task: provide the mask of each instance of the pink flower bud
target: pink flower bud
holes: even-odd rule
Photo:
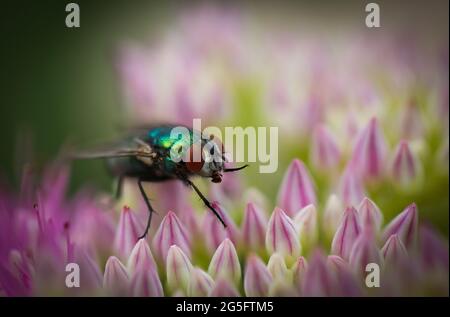
[[[310,204],[300,210],[297,214],[294,219],[294,223],[300,236],[302,244],[306,245],[310,245],[314,244],[317,240],[318,236],[317,215],[316,209],[314,205]]]
[[[309,204],[316,204],[316,196],[314,186],[310,176],[306,168],[302,162],[296,159],[290,164],[290,165],[284,176],[278,196],[278,204],[288,215],[292,216],[302,208]]]
[[[328,269],[325,256],[319,251],[315,251],[311,257],[307,268],[303,276],[302,289],[302,296],[333,296],[335,289],[335,283],[336,283],[334,274]]]
[[[423,225],[420,229],[419,251],[423,266],[428,270],[437,269],[441,269],[446,270],[448,275],[449,259],[449,250],[448,245],[442,237],[428,225]]]
[[[165,261],[170,246],[175,245],[179,246],[183,251],[186,255],[190,256],[190,238],[185,228],[176,215],[173,211],[169,211],[162,221],[153,239],[153,245],[154,249],[159,257],[164,261]]]
[[[303,277],[308,266],[306,259],[302,256],[300,256],[296,261],[291,269],[292,270],[293,280],[295,287],[297,287],[297,290],[301,290],[303,279]]]
[[[126,258],[129,256],[131,251],[135,245],[137,241],[139,236],[142,235],[144,229],[142,225],[133,213],[128,207],[124,207],[120,217],[118,226],[115,237],[114,244],[115,249],[121,257]]]
[[[356,206],[364,197],[364,188],[360,177],[355,170],[351,167],[347,167],[342,176],[340,182],[340,196],[345,206]]]
[[[315,130],[313,136],[311,150],[311,160],[316,168],[319,169],[321,168],[328,169],[332,168],[339,164],[340,158],[340,152],[336,142],[332,134],[328,131],[324,125],[318,125]]]
[[[282,209],[276,207],[273,212],[268,224],[266,235],[266,250],[270,253],[278,252],[284,256],[292,256],[296,257],[300,255],[301,251],[301,246],[299,241],[298,234],[291,219],[286,215]]]
[[[332,254],[338,255],[345,259],[349,258],[351,250],[356,239],[359,235],[361,231],[361,228],[359,216],[355,208],[351,207],[348,207],[344,214],[340,225],[336,232],[332,242],[332,246],[331,250]]]
[[[252,250],[258,250],[264,247],[265,241],[265,236],[267,229],[267,220],[265,215],[260,208],[256,205],[252,203],[248,203],[246,208],[242,225],[242,229],[243,239],[244,244]]]
[[[334,296],[344,296],[348,297],[361,296],[362,294],[362,290],[360,284],[360,277],[355,275],[351,269],[349,264],[345,260],[338,256],[334,255],[330,255],[327,259],[327,266],[334,274],[335,279]]]
[[[209,295],[209,294],[212,290],[214,286],[214,282],[210,275],[198,268],[194,268],[191,278],[190,283],[189,292],[189,296],[198,297],[204,297]]]
[[[371,200],[365,197],[361,202],[358,208],[359,216],[360,214],[361,224],[364,229],[369,229],[374,232],[378,232],[380,230],[383,219],[383,215],[377,205]]]
[[[344,208],[338,196],[332,193],[329,197],[325,206],[323,218],[323,225],[325,230],[328,235],[334,235],[342,219],[344,212]]]
[[[366,231],[359,235],[354,244],[349,258],[349,262],[351,266],[355,269],[358,274],[364,274],[367,264],[371,263],[375,263],[381,266],[382,260],[380,252],[375,242],[373,235],[370,231]]]
[[[283,282],[284,283],[290,284],[291,280],[292,280],[292,276],[291,272],[287,269],[286,263],[284,259],[280,254],[276,253],[275,253],[270,256],[269,261],[267,265],[267,267],[272,276],[273,280],[279,280]]]
[[[188,257],[184,253],[181,248],[173,244],[169,249],[168,254],[166,260],[166,266],[167,282],[169,287],[172,291],[181,290],[187,295],[189,288],[190,279],[194,269]]]
[[[404,245],[400,239],[397,234],[392,234],[389,238],[381,250],[385,263],[389,266],[395,264],[401,264],[408,256],[406,249]]]
[[[125,267],[116,256],[110,256],[106,263],[104,275],[103,280],[103,287],[109,295],[118,296],[122,296],[127,295],[128,291],[129,283],[129,279],[127,271]]]
[[[417,206],[413,203],[407,207],[386,226],[383,233],[383,241],[387,241],[390,236],[396,233],[407,248],[415,244],[417,238],[417,234],[418,216]]]
[[[352,156],[351,165],[357,169],[361,176],[369,178],[375,178],[381,176],[385,163],[386,153],[387,151],[385,141],[377,119],[376,118],[372,118],[367,126],[360,134],[356,142]]]
[[[145,239],[140,239],[136,244],[131,252],[130,256],[128,260],[127,267],[129,272],[132,273],[138,270],[157,270],[156,264],[147,242]]]
[[[225,278],[233,281],[236,283],[238,283],[241,277],[241,270],[239,261],[236,250],[233,244],[229,239],[225,239],[219,246],[213,256],[210,263],[208,270],[209,274],[215,279],[221,278]]]
[[[209,295],[211,297],[239,297],[240,295],[233,283],[225,279],[218,279],[212,289]]]
[[[160,297],[164,296],[162,285],[156,270],[152,269],[147,270],[143,269],[139,269],[133,273],[130,283],[130,292],[131,296],[142,297]]]
[[[345,270],[349,270],[349,266],[347,262],[339,256],[335,255],[329,255],[327,258],[327,264],[329,268],[337,272]]]
[[[209,210],[205,211],[207,212],[204,219],[204,236],[208,247],[210,251],[214,252],[224,239],[229,238],[235,245],[239,239],[239,232],[234,222],[228,215],[225,209],[217,202],[213,202],[212,204],[215,209],[221,216],[224,221],[227,225],[226,229],[223,226],[214,214]]]
[[[411,150],[408,143],[406,141],[402,140],[396,149],[392,165],[392,175],[395,181],[401,185],[405,187],[409,185],[418,179],[420,171],[419,161],[415,154]]]
[[[246,296],[251,297],[263,297],[268,296],[270,286],[272,282],[272,277],[270,273],[260,258],[255,255],[250,255],[247,261],[246,266],[244,280],[244,288]]]

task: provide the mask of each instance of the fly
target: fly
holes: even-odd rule
[[[228,168],[224,166],[225,159],[223,146],[211,137],[207,138],[198,132],[186,127],[182,127],[188,133],[175,135],[172,133],[173,129],[181,127],[175,125],[161,125],[149,128],[139,129],[108,148],[76,154],[73,158],[86,159],[106,159],[108,167],[112,174],[118,178],[116,197],[120,197],[124,177],[136,178],[138,187],[149,212],[145,230],[139,239],[146,237],[151,224],[152,216],[155,211],[152,206],[143,187],[143,182],[159,182],[169,180],[179,180],[193,189],[208,209],[212,211],[225,228],[227,225],[219,214],[190,178],[194,176],[199,176],[205,178],[210,178],[213,183],[221,183],[223,173],[238,171],[249,165],[245,165],[237,168]],[[193,160],[195,151],[201,154],[199,160]]]

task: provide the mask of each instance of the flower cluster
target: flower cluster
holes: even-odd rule
[[[381,296],[448,295],[448,237],[440,234],[448,230],[448,47],[443,63],[439,43],[427,43],[427,51],[420,45],[419,36],[398,42],[394,32],[386,38],[372,35],[370,43],[359,33],[335,40],[335,35],[313,34],[294,28],[272,28],[270,23],[255,26],[239,12],[206,7],[184,14],[153,46],[125,45],[121,51],[117,62],[129,116],[136,122],[173,121],[189,124],[197,117],[211,123],[250,126],[280,126],[280,173],[253,175],[244,181],[233,173],[225,175],[222,184],[212,184],[208,196],[214,199],[213,205],[227,224],[225,229],[209,211],[190,199],[188,188],[175,181],[146,188],[150,198],[154,198],[157,211],[147,238],[137,241],[145,226],[147,210],[133,183],[126,182],[122,199],[115,203],[108,194],[100,195],[84,189],[68,201],[65,195],[69,174],[68,165],[56,163],[48,167],[40,178],[36,178],[32,168],[25,167],[20,190],[17,194],[0,185],[0,295],[223,296]],[[67,287],[67,263],[77,263],[80,275],[79,287]]]
[[[64,200],[64,191],[68,172],[65,166],[55,166],[49,169],[35,192],[31,189],[30,178],[25,175],[21,193],[16,197],[2,190],[0,194],[1,240],[0,257],[0,290],[3,295],[78,295],[145,296],[335,296],[448,294],[448,245],[430,226],[419,225],[417,207],[414,203],[408,206],[391,221],[383,227],[383,214],[374,202],[365,197],[356,207],[344,207],[339,197],[333,194],[329,199],[324,210],[317,210],[315,192],[306,169],[300,161],[294,160],[286,173],[280,191],[280,202],[270,215],[257,203],[250,201],[246,205],[240,225],[236,224],[218,202],[214,204],[229,225],[225,230],[211,214],[206,212],[202,218],[192,210],[170,211],[163,217],[156,231],[145,239],[137,240],[143,229],[143,215],[124,206],[119,216],[86,192],[80,193],[71,203]],[[79,288],[68,288],[66,266],[69,262],[78,264],[80,276]],[[369,288],[366,283],[367,265],[375,263],[379,270],[379,287]],[[331,237],[328,256],[325,248],[327,236]]]

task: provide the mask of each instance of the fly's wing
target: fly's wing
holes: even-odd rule
[[[95,148],[89,150],[79,151],[72,152],[69,157],[73,159],[100,159],[113,158],[128,157],[149,158],[153,158],[155,155],[151,148],[147,143],[142,140],[138,138],[133,138],[132,140],[118,144],[109,145]]]

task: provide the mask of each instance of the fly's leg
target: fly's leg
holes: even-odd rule
[[[146,193],[142,185],[142,180],[140,179],[138,179],[138,184],[140,192],[143,197],[147,207],[149,213],[145,230],[143,234],[137,239],[140,239],[145,238],[145,237],[147,234],[151,224],[152,216],[155,211],[151,205]]]
[[[188,179],[183,179],[185,183],[194,189],[194,190],[203,202],[214,214],[222,224],[224,227],[225,229],[227,226],[226,224],[220,215],[214,208],[208,200],[201,192],[193,182]]]

